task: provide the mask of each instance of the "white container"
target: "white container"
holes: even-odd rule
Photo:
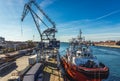
[[[32,55],[32,56],[28,58],[29,62],[30,66],[31,65],[35,64],[37,59],[37,55]]]
[[[46,57],[46,61],[48,61],[49,56],[47,54]]]

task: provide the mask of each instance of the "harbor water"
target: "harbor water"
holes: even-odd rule
[[[99,61],[103,63],[107,66],[109,67],[110,71],[110,73],[108,79],[102,81],[120,81],[120,48],[114,48],[104,47],[96,46],[92,46],[90,47],[93,52],[93,55],[97,57]],[[70,45],[67,43],[61,43],[61,45],[60,52],[62,56],[63,54],[64,56],[65,52],[64,50]]]

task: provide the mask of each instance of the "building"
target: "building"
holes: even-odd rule
[[[116,45],[117,42],[113,40],[108,40],[110,41],[106,41],[94,42],[95,45]]]
[[[1,37],[0,38],[0,43],[4,43],[5,42],[5,38]]]

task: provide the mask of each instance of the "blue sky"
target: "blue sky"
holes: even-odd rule
[[[81,29],[83,33],[83,36],[85,36],[86,40],[98,41],[111,40],[120,40],[120,0],[37,0],[38,3],[41,7],[46,13],[56,24],[57,30],[58,28],[57,38],[61,40],[62,41],[69,41],[70,38],[75,37],[78,35],[79,31],[79,29]],[[27,15],[24,21],[24,22],[21,23],[20,19],[22,14],[24,4],[29,1],[27,0],[1,0],[0,5],[0,36],[5,37],[7,41],[8,40],[20,41],[33,40],[33,36],[34,34],[34,39],[35,41],[39,41],[39,34],[36,28],[32,18],[30,14]],[[39,14],[42,19],[46,21],[43,15]],[[40,26],[42,30],[45,28],[41,23]],[[36,9],[35,11],[38,13],[38,12]]]

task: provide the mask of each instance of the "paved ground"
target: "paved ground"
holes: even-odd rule
[[[53,61],[48,61],[44,69],[43,75],[44,73],[43,81],[64,81],[63,77],[61,75],[60,71],[57,70],[57,62]]]
[[[56,65],[57,67],[57,62],[53,60],[54,61],[48,61],[45,68],[44,69],[43,75],[44,73],[43,81],[64,81],[63,77],[61,75],[60,71],[58,71]],[[22,69],[26,68],[27,65],[28,67],[28,57],[31,57],[29,56],[25,56],[21,57],[17,59],[16,58],[16,63],[18,67],[3,77],[0,78],[0,81],[7,81],[9,77],[10,77],[12,73],[19,71],[24,70]],[[16,70],[17,70],[18,71],[16,71]]]
[[[31,57],[29,56],[24,56],[22,57],[21,57],[17,59],[16,58],[16,63],[18,67],[14,70],[9,73],[3,77],[0,77],[0,81],[7,81],[8,79],[11,75],[11,73],[13,73],[19,71],[24,70],[22,69],[26,68],[27,65],[28,67],[28,57]],[[16,70],[17,70],[18,71],[16,71]]]

